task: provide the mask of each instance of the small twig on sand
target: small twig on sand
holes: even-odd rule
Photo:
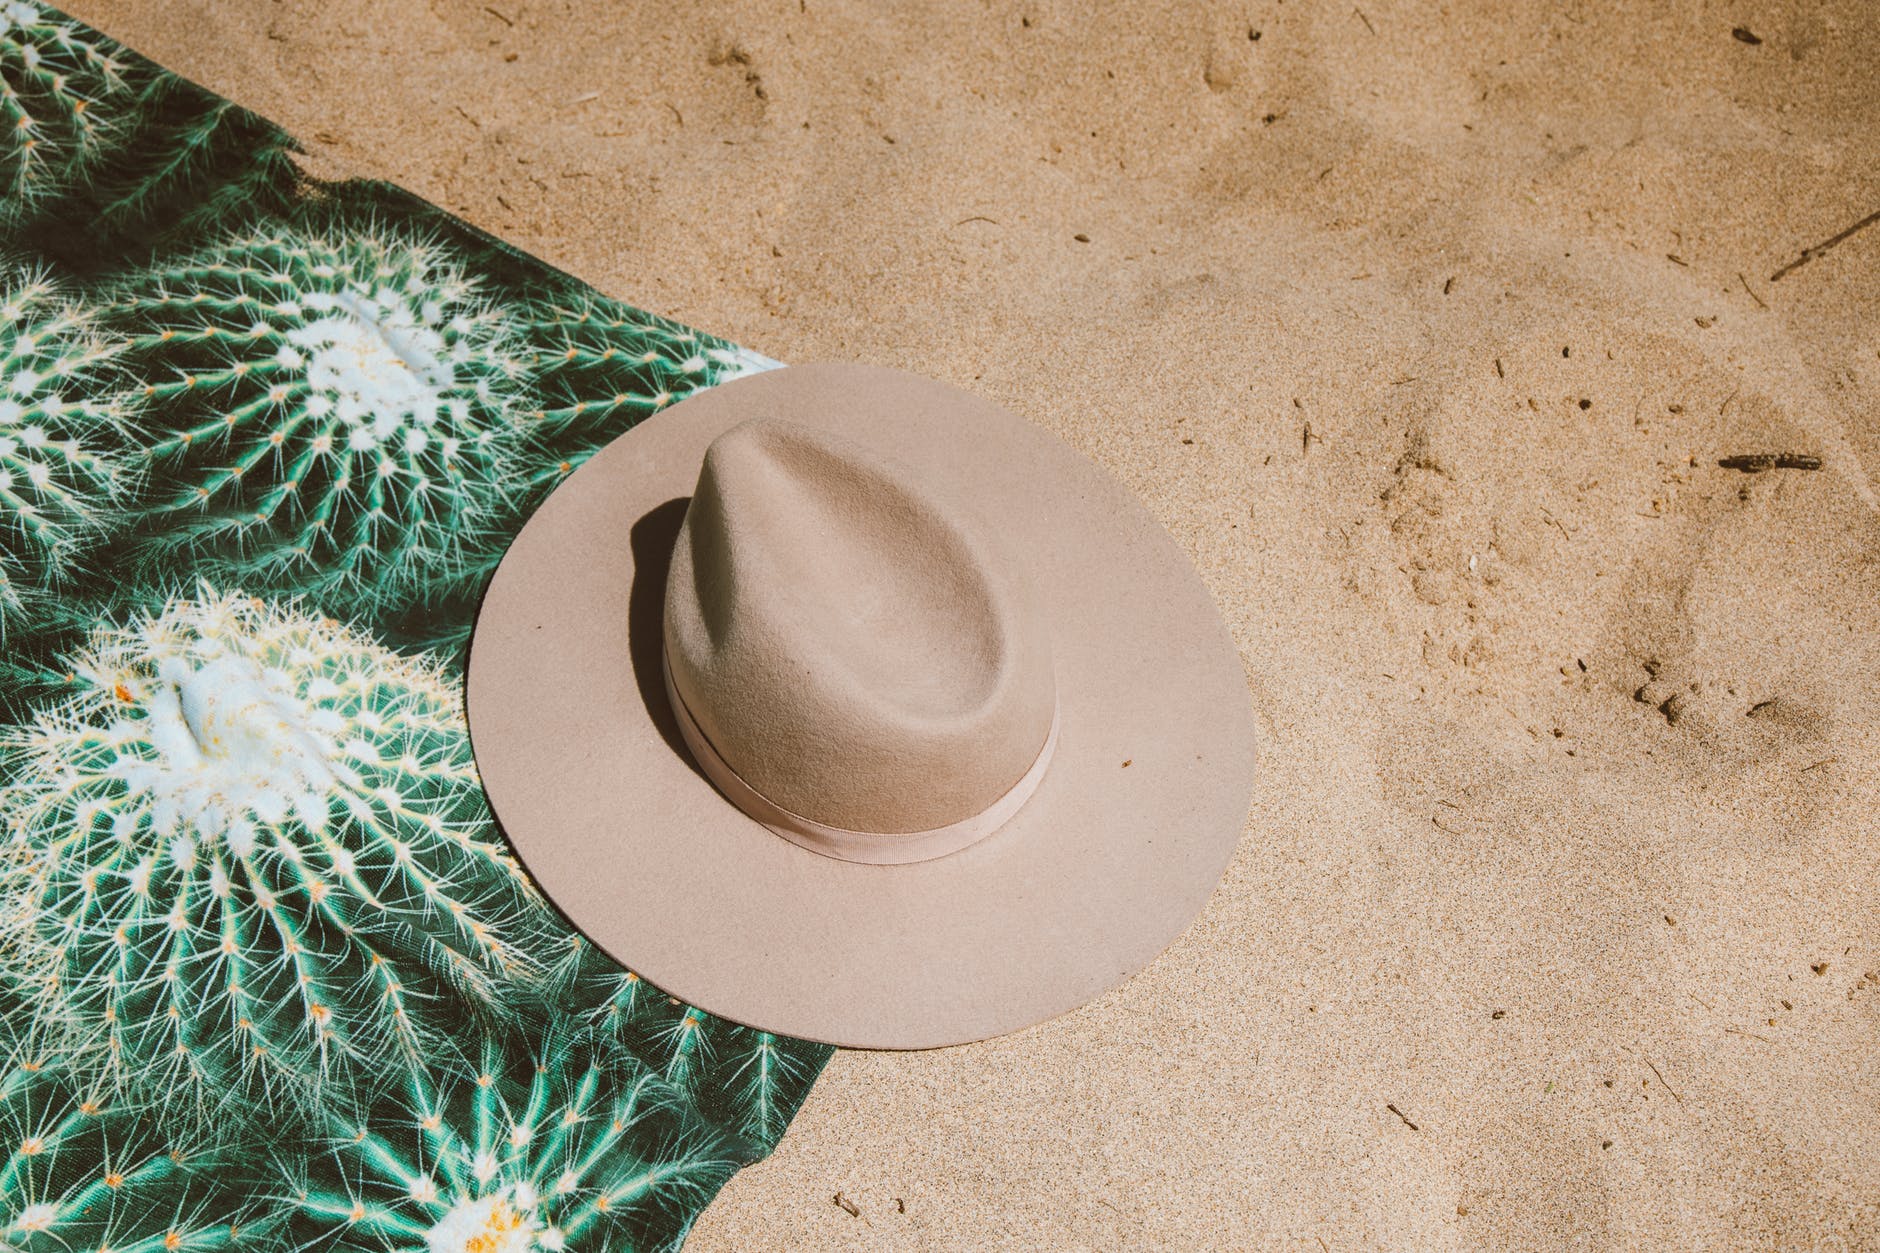
[[[1744,274],[1740,271],[1737,276],[1745,290],[1755,302],[1760,307],[1766,310],[1769,306],[1751,289]]]
[[[1646,1063],[1665,1090],[1671,1094],[1675,1100],[1681,1103],[1682,1099],[1680,1095],[1670,1087],[1659,1070],[1649,1057],[1642,1054]]]
[[[1376,30],[1369,18],[1365,15],[1361,9],[1354,7],[1354,12],[1360,19],[1373,37],[1377,34]]]
[[[1880,210],[1876,210],[1830,238],[1818,244],[1804,248],[1798,257],[1772,274],[1769,281],[1774,282],[1836,247],[1858,232],[1880,221]]]
[[[1400,1110],[1393,1104],[1387,1103],[1386,1108],[1400,1119],[1407,1127],[1413,1131],[1419,1130],[1418,1125],[1412,1121]]]
[[[1823,462],[1820,457],[1810,455],[1786,453],[1760,453],[1728,456],[1718,460],[1719,467],[1746,473],[1761,473],[1773,469],[1789,469],[1809,471],[1821,469]]]

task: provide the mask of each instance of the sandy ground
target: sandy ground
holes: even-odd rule
[[[322,165],[380,173],[614,293],[789,360],[853,358],[922,370],[991,395],[1090,453],[1137,490],[1196,560],[1240,641],[1264,735],[1262,770],[1240,855],[1201,921],[1147,973],[1083,1011],[1004,1041],[923,1055],[839,1054],[773,1160],[740,1176],[703,1218],[690,1249],[1593,1247],[1880,1247],[1880,525],[1880,223],[1773,275],[1880,207],[1880,11],[1865,3],[1336,3],[872,5],[861,0],[704,4],[409,0],[71,0],[81,17],[300,134]],[[1819,456],[1821,469],[1739,473],[1718,458],[1765,452]]]

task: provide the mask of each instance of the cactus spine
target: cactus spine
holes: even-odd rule
[[[541,401],[526,415],[535,441],[526,482],[534,489],[552,487],[605,444],[660,408],[720,382],[780,365],[768,358],[583,289],[533,300],[524,316],[529,339],[536,349],[535,390]]]
[[[283,230],[244,235],[178,263],[157,267],[127,285],[112,313],[127,334],[126,363],[141,381],[144,401],[165,420],[142,450],[143,483],[131,519],[147,556],[163,556],[179,545],[205,561],[204,570],[225,582],[262,592],[305,592],[328,611],[370,620],[474,586],[498,554],[490,527],[504,511],[511,484],[504,452],[521,365],[504,318],[441,246],[375,228],[353,231]]]
[[[749,1143],[761,1157],[775,1146],[834,1050],[829,1046],[786,1037],[724,1021],[664,993],[575,937],[577,945],[566,1003],[577,1005],[601,1035],[625,1048],[690,1101],[715,1125]]]
[[[73,1250],[216,1250],[238,1248],[246,1227],[204,1169],[210,1162],[190,1140],[169,1134],[162,1110],[126,1101],[75,1074],[65,1053],[35,1037],[18,1033],[9,1016],[0,1050],[0,1249],[28,1253],[69,1253]]]
[[[206,588],[131,626],[101,628],[74,661],[75,692],[11,735],[0,813],[10,832],[0,968],[35,994],[42,1018],[72,1021],[91,1043],[94,1064],[192,1096],[204,1108],[253,1095],[313,1097],[333,1068],[419,1050],[485,1002],[500,1010],[507,981],[532,972],[551,918],[495,833],[471,759],[456,690],[431,663],[397,656],[332,621]],[[436,1030],[427,1025],[430,1005],[443,1000]]]
[[[0,5],[0,180],[5,194],[0,199],[0,223],[12,223],[79,182],[88,168],[114,139],[115,109],[100,107],[110,98],[132,94],[125,77],[127,58],[113,41],[30,0],[8,0]]]
[[[8,266],[0,275],[0,632],[10,627],[22,605],[65,579],[103,521],[112,490],[111,448],[122,438],[123,404],[110,373],[112,351],[96,333],[89,312],[63,296],[43,272]]]
[[[327,1151],[289,1171],[290,1226],[306,1248],[425,1250],[429,1253],[532,1253],[583,1249],[671,1247],[722,1182],[750,1155],[696,1118],[682,1097],[627,1054],[598,1045],[565,1017],[550,1017],[529,1046],[483,1037],[457,1063],[413,1064],[399,1087],[375,1105],[367,1118],[335,1122]]]
[[[99,254],[129,254],[159,241],[192,241],[219,230],[229,220],[253,220],[264,212],[281,212],[291,201],[298,174],[289,156],[297,146],[271,124],[166,72],[157,71],[126,111],[126,137],[90,169],[84,185],[40,215],[33,235],[76,264],[89,267]]]

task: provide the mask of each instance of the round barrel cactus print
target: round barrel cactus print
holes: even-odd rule
[[[676,1249],[724,1180],[775,1147],[830,1054],[829,1048],[731,1024],[665,994],[595,949],[539,894],[496,826],[475,768],[462,701],[463,649],[486,578],[533,508],[597,449],[684,396],[776,362],[607,297],[384,183],[320,183],[299,172],[291,137],[43,4],[0,3],[0,521],[0,1251],[512,1253]]]
[[[73,1066],[72,1053],[54,1037],[22,1030],[17,1007],[10,1004],[0,1027],[0,1248],[25,1253],[69,1253],[73,1250],[230,1250],[242,1248],[251,1208],[217,1173],[226,1166],[203,1136],[179,1129],[160,1106],[105,1087]]]
[[[548,455],[538,458],[529,477],[532,485],[558,482],[590,454],[646,416],[704,388],[745,375],[779,367],[779,363],[750,350],[720,343],[691,329],[583,290],[535,302],[528,316],[529,339],[537,348],[534,376],[537,404],[526,415],[536,446]]]
[[[295,1092],[325,1076],[340,1058],[377,1063],[393,1052],[421,1053],[442,1029],[417,1008],[451,994],[468,996],[475,1007],[501,1008],[505,983],[527,978],[552,933],[550,916],[494,831],[471,761],[454,685],[429,662],[394,655],[335,622],[206,589],[151,618],[100,631],[72,661],[76,690],[9,737],[16,777],[0,798],[10,840],[7,888],[16,904],[0,934],[0,960],[18,986],[34,990],[48,1018],[72,1022],[93,1043],[99,1065],[170,1077],[171,1089],[210,1107],[230,1091]]]
[[[688,1100],[632,1055],[597,1042],[572,1022],[550,1017],[535,1038],[513,1047],[488,1039],[472,1042],[462,1056],[412,1065],[364,1118],[335,1120],[328,1150],[290,1168],[284,1189],[288,1224],[308,1238],[304,1247],[447,1253],[558,1253],[566,1249],[665,1248],[742,1160],[742,1146],[700,1119]]]
[[[454,592],[489,573],[512,488],[515,411],[524,373],[522,349],[506,316],[441,246],[385,229],[301,233],[280,229],[245,235],[135,276],[110,306],[141,403],[164,416],[137,452],[140,485],[126,522],[139,532],[140,559],[147,569],[193,559],[210,560],[221,577],[251,590],[301,592],[336,611],[373,615]]]

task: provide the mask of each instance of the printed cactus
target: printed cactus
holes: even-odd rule
[[[286,1223],[298,1249],[392,1250],[431,1253],[549,1253],[564,1250],[677,1248],[695,1215],[750,1153],[699,1120],[682,1096],[628,1054],[595,1042],[568,1019],[551,1018],[530,1045],[483,1037],[456,1063],[413,1064],[403,1083],[359,1119],[336,1119],[324,1151],[286,1167]]]
[[[504,317],[441,246],[385,229],[268,231],[241,236],[189,259],[153,269],[126,286],[112,314],[127,339],[125,359],[160,426],[140,451],[142,482],[129,522],[146,562],[195,557],[206,575],[259,592],[302,592],[331,613],[371,621],[479,586],[508,535],[493,535],[513,485],[506,451],[522,361]]]
[[[297,146],[272,124],[177,77],[153,68],[124,124],[125,137],[89,168],[81,185],[42,211],[30,231],[35,246],[56,253],[74,267],[91,270],[111,256],[136,253],[168,240],[192,240],[231,219],[249,220],[287,208],[300,178],[290,156]]]
[[[158,1106],[142,1107],[78,1075],[57,1046],[18,1031],[15,1014],[0,1023],[0,1248],[13,1253],[71,1253],[75,1250],[214,1250],[242,1248],[249,1229],[210,1168],[216,1164],[199,1145],[169,1133],[174,1124]]]
[[[569,989],[562,1003],[571,1005],[609,1039],[621,1045],[695,1104],[707,1120],[750,1143],[761,1156],[773,1149],[834,1050],[829,1046],[778,1035],[724,1021],[666,994],[598,952],[585,940],[575,935],[573,959],[563,966]]]
[[[9,831],[0,972],[33,992],[41,1018],[70,1021],[85,1035],[92,1064],[210,1108],[226,1099],[331,1096],[341,1089],[317,1082],[345,1066],[349,1086],[386,1058],[417,1051],[476,1014],[517,1007],[542,953],[563,934],[495,833],[470,756],[457,690],[430,662],[401,657],[332,622],[260,601],[204,590],[194,599],[176,599],[159,616],[100,630],[73,660],[74,692],[10,736],[0,814]]]
[[[387,184],[320,184],[301,175],[287,134],[35,0],[0,2],[0,656],[0,1253],[197,1251],[487,1253],[676,1248],[719,1184],[775,1144],[831,1050],[722,1022],[664,995],[585,945],[536,894],[496,832],[469,753],[454,659],[409,650],[463,637],[487,571],[546,490],[642,418],[707,386],[777,363],[606,298]]]
[[[285,208],[299,179],[288,155],[296,146],[280,129],[178,77],[57,11],[32,0],[0,0],[0,172],[6,194],[0,202],[0,223],[40,252],[57,256],[70,268],[86,272],[163,239],[195,233],[231,214],[252,216]]]
[[[113,488],[112,450],[123,439],[124,402],[112,372],[112,349],[97,335],[90,313],[67,297],[40,271],[10,266],[0,270],[0,637],[13,630],[22,605],[66,581],[105,519]],[[19,649],[18,641],[8,640],[9,653]]]
[[[13,223],[80,182],[96,159],[121,137],[122,111],[111,106],[119,97],[134,98],[135,91],[126,78],[129,60],[119,46],[92,30],[30,0],[7,0],[0,4],[0,180],[5,193],[0,199],[0,225]]]
[[[552,487],[606,443],[665,406],[720,382],[780,366],[776,361],[583,289],[532,300],[525,316],[527,338],[536,349],[534,383],[541,402],[526,414],[534,437],[526,480],[533,489]]]

